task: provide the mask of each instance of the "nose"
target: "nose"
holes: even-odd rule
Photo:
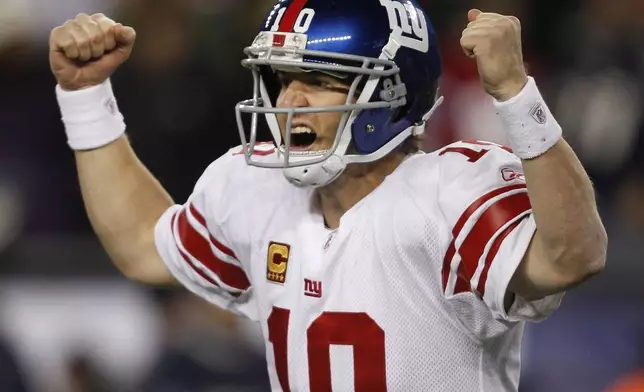
[[[309,103],[306,96],[307,86],[300,81],[295,80],[290,82],[283,92],[281,97],[281,101],[279,106],[284,107],[293,107],[297,108],[302,107],[308,107]]]

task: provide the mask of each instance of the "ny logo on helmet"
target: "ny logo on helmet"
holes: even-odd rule
[[[390,27],[395,40],[402,46],[422,52],[427,52],[429,48],[429,35],[426,20],[424,14],[421,10],[415,8],[410,2],[402,3],[395,0],[380,0],[380,4],[387,9]]]

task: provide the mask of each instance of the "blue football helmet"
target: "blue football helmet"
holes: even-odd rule
[[[443,99],[438,99],[438,84],[441,73],[441,60],[435,31],[428,17],[415,0],[278,0],[266,17],[259,34],[251,46],[243,50],[248,56],[241,64],[251,70],[254,78],[253,98],[236,104],[236,115],[244,153],[248,164],[262,167],[283,168],[285,176],[294,185],[317,187],[327,185],[338,177],[350,163],[363,163],[378,160],[398,147],[409,137],[423,133],[427,121]],[[293,72],[322,72],[331,75],[343,75],[351,84],[345,105],[319,107],[275,108],[274,104],[279,91],[276,74],[277,69]],[[300,113],[343,112],[333,147],[324,151],[293,151],[291,147],[293,118]],[[264,114],[277,149],[276,160],[265,159],[257,142],[258,116]],[[283,139],[275,114],[287,114],[287,123]],[[243,112],[252,114],[248,133],[242,118]]]

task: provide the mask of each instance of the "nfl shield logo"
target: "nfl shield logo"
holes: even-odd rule
[[[539,102],[531,109],[530,114],[539,124],[545,124],[547,119],[547,116],[544,108],[542,102]]]

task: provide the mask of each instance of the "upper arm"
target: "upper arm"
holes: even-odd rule
[[[439,193],[439,204],[447,224],[451,229],[451,240],[443,259],[443,286],[446,297],[470,292],[481,298],[496,317],[506,319],[517,316],[521,319],[537,319],[550,312],[553,302],[530,309],[514,309],[518,312],[508,313],[507,300],[513,294],[510,282],[519,270],[531,244],[536,230],[520,160],[508,152],[497,147],[464,143],[457,143],[442,151],[455,152],[441,161],[441,177]]]
[[[140,250],[137,263],[129,263],[127,269],[121,269],[121,271],[128,279],[145,284],[157,286],[175,286],[179,284],[166,266],[155,243],[155,227],[142,231],[143,238],[139,241],[139,246]],[[124,263],[116,263],[116,265],[127,265]]]
[[[228,215],[231,209],[235,206],[233,202],[225,199],[226,178],[230,175],[226,157],[215,162],[205,173],[195,187],[195,191],[184,205],[171,207],[159,220],[155,229],[155,237],[156,247],[167,269],[178,282],[197,295],[223,308],[237,312],[252,319],[256,318],[256,312],[252,303],[250,280],[236,250],[233,249],[234,235],[226,224],[217,219],[218,215]]]
[[[528,300],[538,300],[553,295],[567,291],[575,285],[579,283],[575,276],[571,276],[566,270],[558,269],[556,263],[550,262],[538,229],[535,233],[525,254],[510,282],[509,289],[509,293],[518,295]]]
[[[115,265],[119,270],[127,279],[144,284],[158,286],[166,286],[177,285],[177,281],[172,275],[165,264],[160,253],[155,240],[155,228],[159,221],[158,219],[151,225],[148,223],[140,224],[138,230],[132,230],[135,234],[129,234],[132,238],[128,237],[126,241],[122,240],[122,236],[111,236],[112,238],[106,238],[99,236]],[[104,241],[112,241],[110,244]]]

